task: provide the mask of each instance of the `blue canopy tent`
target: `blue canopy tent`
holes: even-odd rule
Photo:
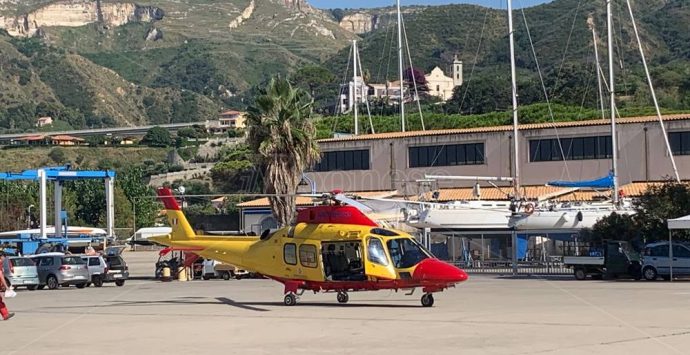
[[[614,185],[613,180],[613,172],[610,172],[607,176],[600,178],[592,180],[576,181],[554,181],[548,182],[549,186],[561,187],[572,188],[581,188],[604,189],[612,189]]]

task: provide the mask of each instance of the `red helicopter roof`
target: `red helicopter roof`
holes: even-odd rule
[[[297,223],[320,224],[340,224],[359,225],[376,227],[378,225],[358,209],[356,207],[344,205],[330,205],[328,206],[317,206],[305,208],[298,211]]]

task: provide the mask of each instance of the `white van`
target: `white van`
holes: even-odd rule
[[[173,231],[171,227],[147,227],[145,228],[141,228],[134,233],[131,237],[126,240],[127,244],[134,245],[150,245],[152,244],[148,239],[152,237],[161,236],[169,234]]]
[[[671,267],[671,261],[669,255],[669,242],[660,242],[647,245],[644,250],[642,264],[642,271],[643,275],[646,280],[656,280],[659,276],[666,280],[670,280]],[[673,261],[673,276],[690,276],[690,244],[677,242],[672,243]]]

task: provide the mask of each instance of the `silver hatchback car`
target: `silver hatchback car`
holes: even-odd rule
[[[24,257],[7,257],[2,265],[4,274],[9,284],[16,288],[19,287],[25,287],[30,290],[35,290],[39,284],[39,279],[36,265],[31,259]]]
[[[60,285],[65,286],[74,285],[78,288],[84,288],[89,280],[89,272],[85,261],[80,256],[72,255],[67,255],[60,253],[47,253],[33,256],[32,259],[36,263],[40,282],[39,290],[46,286],[50,289],[57,289]]]

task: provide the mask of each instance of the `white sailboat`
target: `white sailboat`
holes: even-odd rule
[[[600,220],[614,213],[630,215],[635,213],[630,201],[623,201],[619,195],[619,187],[617,162],[618,156],[616,126],[616,113],[614,75],[612,2],[607,0],[607,12],[609,81],[608,85],[610,104],[610,113],[612,144],[612,170],[609,176],[597,180],[576,182],[555,182],[548,184],[553,186],[570,187],[608,188],[612,191],[610,201],[595,203],[567,202],[558,203],[548,202],[535,205],[530,203],[524,205],[520,210],[511,217],[510,225],[517,230],[555,230],[564,229],[577,230],[585,228],[591,228]],[[665,139],[667,149],[678,181],[679,177],[673,155],[670,148],[654,90],[640,42],[631,7],[628,0],[628,6],[648,81],[649,85]],[[594,44],[596,50],[596,34],[593,32]],[[599,77],[599,69],[596,73]]]
[[[504,230],[509,228],[508,222],[511,216],[510,205],[510,201],[493,201],[472,200],[468,201],[454,201],[447,203],[429,204],[415,216],[408,219],[407,224],[414,227],[419,228],[441,229],[448,230]]]
[[[441,229],[448,230],[508,230],[510,226],[510,218],[513,212],[511,208],[511,201],[503,200],[478,200],[454,201],[447,203],[439,203],[423,204],[421,210],[408,219],[407,224],[419,228]],[[513,21],[512,0],[508,0],[508,24],[510,48],[511,79],[512,91],[513,137],[518,137],[518,111],[515,54]],[[519,139],[513,139],[514,169],[512,178],[490,177],[428,177],[426,178],[483,181],[511,181],[514,192],[513,198],[519,198],[520,190],[519,179],[520,175],[519,164]],[[475,196],[480,199],[479,187],[475,186]]]

